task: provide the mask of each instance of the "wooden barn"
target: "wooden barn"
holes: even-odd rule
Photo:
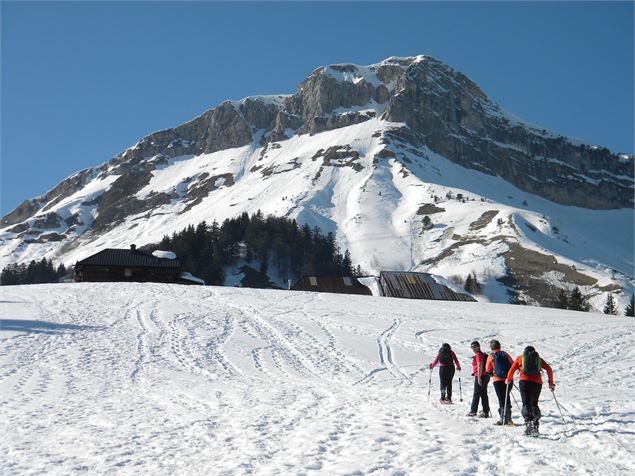
[[[370,289],[359,282],[355,277],[347,276],[304,276],[293,285],[290,290],[334,293],[347,294],[372,295]]]
[[[385,296],[403,298],[437,300],[464,301],[477,302],[472,296],[462,293],[458,293],[446,286],[438,283],[430,274],[413,272],[383,271],[380,274],[379,281]]]
[[[181,271],[179,260],[174,254],[172,258],[156,256],[152,253],[136,249],[136,245],[131,245],[129,249],[105,249],[76,263],[74,273],[76,282],[117,282],[121,281],[142,282],[156,282],[190,284],[204,284],[203,281]]]

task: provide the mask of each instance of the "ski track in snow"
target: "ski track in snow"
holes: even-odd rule
[[[527,474],[631,474],[635,473],[634,330],[628,318],[520,306],[422,301],[295,292],[151,284],[112,283],[0,287],[0,474],[329,474]],[[484,343],[495,336],[514,357],[530,342],[554,368],[558,397],[566,422],[565,427],[550,392],[544,387],[540,403],[543,414],[539,438],[523,437],[521,428],[496,428],[491,421],[465,417],[472,391],[469,343],[475,338]],[[442,342],[450,342],[464,368],[454,381],[455,406],[438,405],[438,369],[432,373],[431,402],[427,402],[429,364]],[[521,423],[516,402],[512,399],[515,422]],[[494,412],[497,400],[490,385],[489,396]]]

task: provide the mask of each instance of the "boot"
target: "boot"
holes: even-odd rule
[[[499,408],[498,412],[499,416],[499,418],[494,424],[498,426],[500,426],[504,424],[503,414],[503,410]]]
[[[526,420],[525,423],[525,435],[531,435],[533,432],[533,422],[530,420]]]
[[[534,419],[533,424],[533,434],[539,434],[539,419]]]
[[[505,418],[504,423],[504,425],[509,426],[515,426],[511,418],[512,417],[507,417],[509,418]]]

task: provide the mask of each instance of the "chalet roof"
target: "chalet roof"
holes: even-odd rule
[[[334,293],[372,295],[370,289],[359,282],[355,277],[349,276],[304,276],[295,283],[290,290],[296,290],[322,292]]]
[[[386,271],[380,272],[380,282],[386,296],[393,297],[419,299],[444,300],[461,301],[476,301],[473,297],[467,294],[459,293],[455,292],[446,286],[438,283],[429,273]]]
[[[135,267],[150,268],[156,268],[179,269],[180,265],[178,258],[176,259],[159,258],[152,255],[151,253],[135,249],[105,249],[93,255],[78,262],[77,265],[108,266],[117,266],[135,268]]]

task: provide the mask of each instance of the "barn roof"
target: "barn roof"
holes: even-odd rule
[[[455,292],[447,286],[440,284],[428,273],[388,271],[382,271],[380,274],[380,281],[385,295],[391,297],[438,300],[467,301],[476,301],[473,297],[467,294],[459,293]]]
[[[177,269],[181,267],[178,259],[159,258],[147,252],[134,249],[105,249],[93,255],[78,262],[77,265],[108,266],[115,266],[135,268],[135,267]]]
[[[371,290],[359,282],[355,277],[349,276],[304,276],[295,283],[290,289],[295,290],[336,293],[351,294],[372,295]]]

